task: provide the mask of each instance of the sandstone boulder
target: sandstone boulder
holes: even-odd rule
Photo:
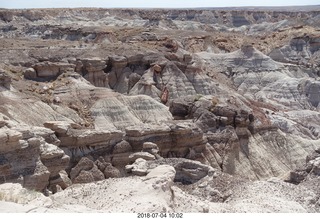
[[[23,147],[22,135],[22,133],[20,132],[9,129],[0,129],[0,151],[1,153],[5,153],[9,152],[14,151]]]
[[[83,157],[74,168],[71,169],[70,176],[71,180],[74,180],[79,174],[82,170],[83,170],[87,171],[92,169],[94,166],[94,165],[93,161],[92,161],[86,157]]]
[[[147,175],[148,172],[147,161],[141,158],[139,158],[135,160],[135,162],[131,165],[127,165],[125,166],[125,170],[129,173],[131,173],[138,176],[143,176]]]
[[[66,172],[67,171],[61,170],[58,175],[49,178],[49,183],[48,188],[53,194],[65,189],[73,184],[71,180]]]
[[[136,159],[141,158],[145,160],[154,160],[155,158],[155,156],[147,152],[137,152],[135,153],[134,153],[129,156],[129,160],[132,162],[134,162]]]
[[[175,168],[169,165],[160,165],[156,167],[155,168],[150,170],[150,172],[146,175],[145,179],[147,180],[156,178],[161,179],[173,181],[175,177],[176,172]]]
[[[174,181],[176,182],[180,182],[186,185],[195,183],[205,177],[212,177],[216,174],[217,170],[214,168],[208,165],[202,163],[198,161],[191,160],[183,158],[168,158],[164,159],[156,160],[146,162],[146,168],[148,172],[153,171],[151,170],[161,165],[168,165],[174,168],[175,170],[175,176]]]
[[[64,121],[48,121],[43,124],[44,126],[45,127],[50,129],[58,133],[59,134],[66,134],[68,130],[72,128],[75,129],[79,129],[81,128],[80,125],[79,125],[75,123]]]
[[[117,72],[121,70],[125,67],[126,67],[127,63],[127,58],[123,56],[113,56],[109,57],[110,59],[110,61],[112,66],[115,70]]]
[[[55,145],[44,142],[46,141],[41,141],[40,148],[40,156],[41,160],[48,169],[50,173],[50,177],[53,177],[58,175],[61,170],[65,170],[69,164],[70,158],[69,156],[64,153],[64,151]]]
[[[37,74],[34,68],[28,68],[24,70],[23,74],[25,79],[35,79],[37,78]]]
[[[158,148],[157,144],[150,142],[144,142],[143,145],[142,150],[143,152],[147,152],[155,156],[159,153],[159,146]]]
[[[130,155],[133,151],[131,146],[127,141],[123,140],[121,142],[117,143],[114,147],[112,154],[112,165],[115,166],[123,167],[128,164],[129,164],[130,160],[129,157]]]
[[[95,180],[91,172],[89,171],[83,170],[73,179],[73,183],[90,183],[95,181]]]
[[[102,180],[105,178],[104,175],[94,163],[94,162],[89,159],[85,157],[83,157],[74,168],[71,169],[70,176],[73,183],[87,183]]]
[[[100,156],[94,163],[98,168],[104,175],[106,179],[109,178],[117,178],[121,176],[120,173],[120,172],[116,167],[112,166],[112,164],[108,162],[102,157]]]
[[[169,191],[172,185],[175,178],[176,171],[175,171],[174,167],[173,167],[169,165],[160,165],[155,168],[150,170],[150,172],[145,176],[145,180],[146,180],[151,183],[154,189],[162,189],[162,191]]]
[[[32,189],[34,190],[43,192],[49,184],[49,182],[50,172],[49,172],[47,167],[39,160],[36,162],[36,166],[32,174],[24,176],[23,188],[24,187],[28,189]]]
[[[49,191],[50,189],[52,193],[56,193],[57,192],[61,189],[63,190],[72,185],[72,181],[71,180],[68,176],[67,172],[65,170],[61,170],[58,175],[54,177],[50,177],[49,180],[49,187],[48,185]]]
[[[63,189],[72,185],[72,182],[67,173],[65,170],[63,170],[59,173],[61,180],[62,178],[63,184],[60,184],[60,185],[62,188]]]
[[[105,179],[104,175],[95,165],[91,170],[87,171],[86,170],[82,170],[79,174],[74,180],[73,182],[76,183],[88,183],[98,181]]]
[[[123,140],[122,141],[118,143],[115,145],[112,153],[115,154],[125,153],[132,152],[132,148],[130,144],[127,141]]]
[[[15,129],[21,131],[23,135],[26,135],[27,133],[30,137],[30,138],[34,136],[36,137],[40,137],[44,138],[44,140],[48,143],[53,144],[57,146],[59,146],[61,142],[60,141],[55,134],[56,133],[52,130],[48,128],[40,127],[32,126],[34,127],[25,127],[28,129],[26,130],[25,128],[21,129]],[[29,131],[28,130],[30,130],[30,132]]]
[[[59,148],[56,146],[52,144],[47,143],[43,141],[42,140],[40,148],[41,154],[41,158],[46,160],[54,158],[60,158],[65,155],[64,151]]]
[[[106,179],[111,178],[119,178],[121,176],[120,172],[117,168],[112,166],[112,164],[108,163],[107,163],[105,168],[103,172]]]
[[[174,165],[174,167],[176,171],[175,181],[177,181],[181,182],[185,184],[188,184],[196,182],[202,178],[208,175],[211,176],[215,173],[215,169],[210,166],[206,165],[203,164],[197,161],[188,160],[184,160]]]
[[[104,70],[107,66],[106,64],[108,60],[103,60],[97,57],[92,57],[94,58],[85,58],[78,60],[77,65],[77,71],[83,75],[85,79],[86,79],[92,84],[98,87],[109,87],[108,82],[108,76],[104,71]]]

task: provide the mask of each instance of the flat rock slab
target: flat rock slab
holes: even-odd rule
[[[129,159],[131,162],[137,160],[135,159],[141,158],[145,160],[155,160],[155,156],[147,152],[138,152],[131,154],[129,157]]]

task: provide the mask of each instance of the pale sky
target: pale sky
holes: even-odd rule
[[[56,7],[54,8],[71,7],[92,7],[115,8],[134,8],[138,7],[143,8],[183,8],[206,7],[220,7],[243,6],[281,6],[304,5],[320,5],[320,0],[269,0],[265,1],[257,0],[193,0],[133,0],[129,1],[121,0],[0,0],[0,8],[49,8]]]

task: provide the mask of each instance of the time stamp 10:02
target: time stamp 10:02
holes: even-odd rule
[[[175,218],[180,219],[178,218],[182,219],[183,217],[183,213],[137,213],[137,218]]]

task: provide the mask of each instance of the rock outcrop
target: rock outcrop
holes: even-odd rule
[[[108,75],[103,71],[107,66],[106,64],[108,60],[103,60],[97,57],[95,58],[88,58],[77,60],[75,61],[76,67],[75,71],[81,74],[81,75],[91,83],[97,87],[109,87],[108,79]]]
[[[26,135],[25,132],[21,132],[4,127],[0,129],[1,149],[0,148],[1,159],[1,182],[14,182],[19,181],[25,188],[32,189],[39,191],[44,191],[51,182],[51,179],[55,179],[60,178],[59,173],[60,171],[65,169],[69,164],[70,158],[60,149],[55,145],[47,143],[42,137],[34,133],[30,133],[31,136]]]
[[[74,123],[70,123],[61,121],[52,121],[44,123],[44,126],[53,130],[60,141],[60,146],[65,152],[71,156],[76,159],[80,158],[84,155],[89,154],[92,152],[100,150],[102,154],[104,152],[111,152],[113,146],[117,143],[121,141],[123,134],[121,131],[107,131],[87,129],[83,129],[78,125]]]
[[[160,156],[165,157],[186,157],[189,151],[189,148],[194,148],[200,155],[207,141],[203,137],[203,132],[198,128],[191,123],[192,122],[184,121],[182,122],[174,123],[166,125],[152,125],[136,126],[130,127],[126,129],[126,139],[131,145],[134,151],[141,151],[143,148],[143,142],[151,142],[156,144],[159,148],[159,152]]]
[[[94,162],[89,159],[85,157],[83,157],[74,168],[73,167],[70,173],[70,177],[74,184],[75,183],[88,183],[101,180],[105,178],[104,175],[98,168],[94,163]]]
[[[319,36],[310,36],[306,34],[303,36],[295,37],[290,40],[289,45],[286,45],[280,48],[277,48],[272,51],[269,55],[272,59],[285,63],[300,64],[308,66],[316,65],[316,63],[319,63],[319,54],[318,56],[317,52],[319,49],[319,44],[320,40]]]
[[[144,142],[143,145],[142,151],[145,152],[149,153],[155,156],[156,159],[161,159],[161,156],[159,154],[159,146],[158,148],[157,144],[150,142]]]
[[[19,183],[26,188],[42,192],[50,197],[51,205],[24,207],[31,212],[50,210],[68,211],[78,205],[82,211],[135,212],[253,212],[319,212],[319,156],[320,132],[319,33],[318,28],[320,24],[318,6],[306,7],[290,7],[279,10],[274,8],[178,10],[174,9],[58,9],[0,10],[1,60],[0,69],[0,183]],[[11,204],[1,201],[1,193],[8,200],[8,187],[0,185],[0,210]],[[10,184],[14,190],[27,191]],[[10,203],[14,206],[21,207],[18,203]]]
[[[27,79],[38,79],[49,80],[57,78],[61,74],[69,71],[73,72],[75,68],[76,67],[72,64],[60,62],[54,62],[44,61],[46,62],[41,62],[36,64],[31,68],[26,70],[24,73],[24,77]],[[32,69],[33,67],[34,71]]]
[[[7,89],[10,89],[11,79],[11,77],[7,76],[5,72],[2,72],[0,69],[0,86],[1,86]]]

